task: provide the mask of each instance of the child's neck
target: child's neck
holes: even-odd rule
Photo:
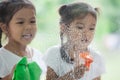
[[[10,51],[14,54],[21,57],[26,56],[27,57],[31,57],[30,52],[30,51],[27,47],[27,46],[18,45],[13,43],[8,43],[4,48]]]

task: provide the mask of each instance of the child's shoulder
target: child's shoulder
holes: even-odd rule
[[[92,47],[89,47],[90,54],[91,54],[93,58],[99,60],[103,59],[103,55],[99,52],[100,51]]]
[[[60,49],[60,45],[56,45],[49,47],[48,50],[59,50]]]
[[[93,47],[88,47],[88,51],[89,50],[91,55],[101,55],[101,53],[99,52],[100,51]]]
[[[0,49],[0,53],[3,53],[4,51],[4,47],[1,47]]]
[[[49,53],[53,55],[54,54],[60,53],[60,45],[55,45],[50,47],[46,50],[45,54],[49,54]]]
[[[56,57],[60,56],[60,45],[55,45],[53,46],[48,48],[45,53],[44,56],[45,57],[52,57],[50,58],[55,57]]]
[[[54,53],[52,54],[56,53],[59,53],[60,51],[60,45],[55,45],[53,46],[48,48],[46,52],[46,54],[49,53]]]
[[[12,56],[11,52],[3,47],[1,47],[0,50],[0,56],[2,57],[6,57],[4,58]],[[11,54],[8,54],[9,53]]]

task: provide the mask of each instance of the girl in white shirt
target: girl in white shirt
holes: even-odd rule
[[[14,72],[18,72],[16,66],[17,68],[17,65],[22,58],[25,57],[27,58],[28,65],[32,63],[34,63],[34,65],[38,71],[39,74],[36,74],[35,71],[35,67],[34,69],[33,65],[29,66],[31,73],[29,73],[34,75],[29,75],[32,76],[34,78],[38,75],[37,80],[44,80],[41,78],[45,78],[46,68],[44,63],[42,59],[41,53],[38,51],[32,48],[28,47],[28,45],[33,39],[36,33],[37,28],[36,23],[36,11],[34,5],[28,0],[5,0],[0,2],[0,40],[1,41],[2,36],[2,32],[3,33],[7,36],[8,40],[7,44],[2,47],[1,43],[0,41],[0,74],[0,80],[12,80],[13,77],[15,79],[13,80],[17,80],[14,77],[22,77],[18,80],[22,80],[25,78],[21,75],[25,75],[23,73],[18,75],[18,76],[13,75]],[[32,73],[32,71],[34,72],[35,73]],[[24,64],[23,66],[25,66]],[[28,66],[27,67],[28,69]],[[33,68],[30,68],[31,67]]]
[[[66,5],[62,5],[59,10],[59,14],[61,18],[60,21],[60,29],[61,45],[52,47],[53,48],[48,49],[44,57],[47,65],[47,77],[46,75],[47,80],[101,80],[101,76],[105,71],[104,61],[103,60],[101,55],[92,49],[87,47],[89,46],[89,45],[93,39],[96,26],[97,16],[98,9],[96,8],[94,8],[90,5],[86,3],[81,2],[77,2],[77,3],[68,4]],[[83,53],[90,53],[88,54],[92,56],[93,61],[90,66],[89,71],[88,68],[83,64],[85,63],[83,59],[79,55]]]

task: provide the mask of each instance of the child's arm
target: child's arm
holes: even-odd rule
[[[12,75],[10,74],[6,76],[5,77],[0,79],[1,80],[11,80],[12,79]]]
[[[83,76],[85,71],[86,71],[86,69],[84,65],[82,65],[77,67],[73,70],[72,70],[64,75],[64,76],[59,77],[54,71],[54,70],[49,67],[47,69],[47,73],[46,80],[70,80],[79,79]]]
[[[15,68],[15,66],[14,66],[10,74],[4,77],[5,78],[0,78],[0,80],[12,80],[13,73]]]
[[[48,67],[47,68],[47,73],[46,80],[53,80],[58,78],[57,74],[56,74],[52,68]]]

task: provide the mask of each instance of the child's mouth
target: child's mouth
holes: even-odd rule
[[[33,35],[31,34],[24,34],[23,36],[22,34],[22,38],[27,39],[31,39]]]

